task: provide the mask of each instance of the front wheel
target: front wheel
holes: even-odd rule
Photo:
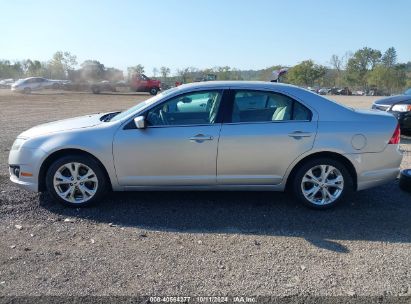
[[[320,159],[314,159],[307,162],[300,167],[295,174],[292,186],[293,192],[297,199],[305,205],[314,209],[327,209],[333,207],[345,198],[349,193],[353,191],[353,183],[352,178],[346,167],[341,163],[333,159],[324,158]]]
[[[107,190],[107,181],[103,170],[97,161],[90,157],[80,155],[78,156],[65,156],[55,161],[49,168],[46,175],[46,183],[48,192],[57,200],[64,205],[72,207],[81,207],[89,205],[98,201]]]
[[[98,94],[102,91],[101,90],[99,86],[92,86],[92,89],[91,87],[93,94]]]
[[[23,89],[23,93],[26,94],[30,94],[32,90],[30,87],[26,87]]]

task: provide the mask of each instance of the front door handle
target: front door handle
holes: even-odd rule
[[[312,135],[312,133],[308,132],[299,131],[295,131],[293,132],[288,134],[288,136],[298,139],[304,137],[311,137]]]
[[[207,140],[213,140],[213,137],[209,135],[199,134],[198,134],[194,136],[189,138],[189,140],[193,141],[200,142]]]

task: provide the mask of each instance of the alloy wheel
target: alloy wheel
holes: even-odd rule
[[[94,171],[86,165],[78,162],[71,162],[63,165],[56,171],[53,177],[53,183],[56,193],[64,200],[70,203],[84,203],[91,199],[96,194],[98,187],[98,180]]]
[[[301,182],[301,186],[302,192],[304,196],[307,200],[313,204],[321,206],[327,205],[332,203],[338,199],[342,195],[344,188],[344,178],[342,174],[338,169],[333,166],[329,165],[317,165],[308,170],[304,175]]]

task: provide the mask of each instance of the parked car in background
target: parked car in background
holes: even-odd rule
[[[134,74],[131,79],[130,83],[130,87],[132,91],[141,92],[148,92],[152,95],[156,95],[160,90],[161,86],[161,82],[159,80],[151,79],[145,75],[143,74]]]
[[[323,95],[327,95],[329,91],[329,89],[327,88],[322,88],[318,90],[318,94]]]
[[[33,191],[48,191],[57,201],[70,206],[78,207],[98,202],[110,188],[115,191],[146,190],[252,190],[284,191],[288,189],[304,204],[313,208],[322,209],[332,207],[354,191],[370,188],[394,180],[398,176],[402,157],[399,147],[400,134],[397,120],[391,114],[369,110],[356,110],[342,106],[321,96],[295,86],[267,82],[215,81],[182,85],[163,92],[125,111],[90,115],[39,125],[20,134],[14,142],[9,155],[10,180],[22,188]]]
[[[94,83],[90,85],[91,91],[95,94],[99,94],[100,92],[107,91],[112,92],[116,92],[116,85],[111,83],[110,81],[104,80],[103,81]]]
[[[29,93],[32,91],[39,90],[47,88],[53,88],[58,89],[64,82],[64,80],[52,80],[41,77],[28,77],[30,78],[21,79],[17,81],[11,85],[11,90],[14,91],[18,92]]]
[[[337,95],[339,94],[339,90],[341,90],[337,87],[331,87],[333,88],[329,89],[328,93],[333,95]]]
[[[14,80],[12,79],[2,79],[4,80],[0,80],[0,88],[5,89],[10,89],[12,84],[14,83]]]
[[[365,94],[365,92],[361,90],[357,90],[353,92],[352,95],[359,96],[364,96]]]
[[[403,94],[389,97],[380,99],[373,103],[372,108],[373,109],[384,111],[391,113],[398,119],[402,132],[411,132],[411,88],[406,90]]]
[[[352,91],[347,87],[346,87],[342,89],[340,89],[337,91],[337,95],[352,95]]]

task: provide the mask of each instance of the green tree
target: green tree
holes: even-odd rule
[[[74,68],[77,64],[77,60],[75,55],[73,55],[69,52],[67,52],[57,51],[53,56],[49,63],[48,67],[50,71],[50,77],[58,79],[66,79],[71,71],[75,69]]]
[[[105,69],[104,64],[103,64],[96,60],[86,60],[81,64],[82,70],[81,75],[82,73],[82,79],[95,81],[104,79],[105,73]]]
[[[159,72],[159,71],[155,66],[152,71],[153,77],[155,78]]]
[[[397,56],[396,51],[394,47],[389,47],[391,48],[388,48],[382,57],[381,62],[382,60],[383,65],[388,68],[391,68],[395,66],[397,60]]]
[[[163,66],[160,69],[160,73],[163,79],[166,79],[170,73],[170,68]]]
[[[324,66],[315,64],[312,60],[306,60],[295,66],[289,69],[287,73],[287,79],[290,83],[298,85],[307,86],[312,86],[325,75],[326,69]]]
[[[396,65],[392,67],[388,67],[383,64],[378,64],[373,70],[369,72],[368,79],[369,85],[374,86],[380,89],[385,90],[390,94],[396,91],[397,92],[402,91],[406,84],[406,80],[405,65],[403,64]]]
[[[24,77],[24,72],[21,63],[17,61],[17,62],[12,63],[8,60],[0,60],[0,79],[6,78],[10,78],[17,79],[23,77]]]
[[[374,68],[379,62],[382,56],[380,51],[366,47],[356,51],[352,57],[348,60],[346,70],[346,79],[349,84],[355,86],[359,85],[366,89],[368,84],[368,72]]]
[[[138,65],[129,67],[127,69],[129,78],[131,78],[133,74],[143,74],[145,72],[144,67],[143,65],[139,64]]]

